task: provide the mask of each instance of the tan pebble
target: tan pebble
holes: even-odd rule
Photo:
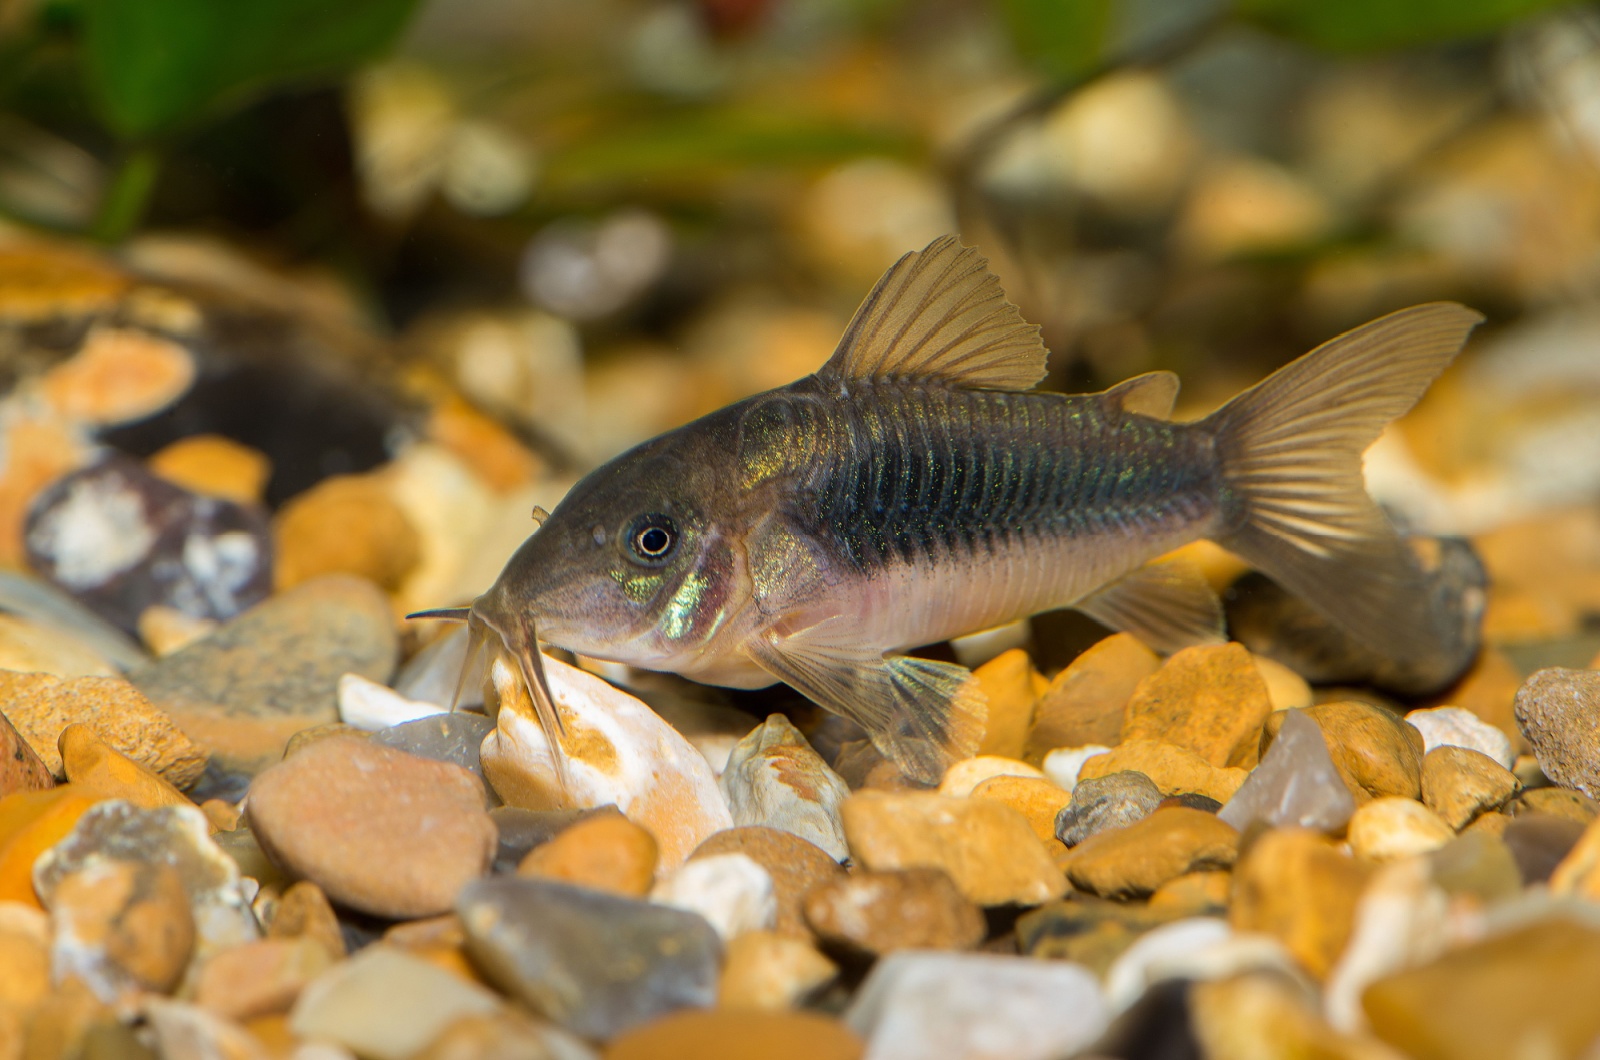
[[[82,976],[107,1000],[144,989],[164,993],[175,986],[186,968],[195,943],[196,927],[189,905],[189,899],[178,870],[167,864],[103,859],[89,862],[85,867],[62,878],[51,895],[50,908],[54,933],[53,951],[57,970]]]
[[[1515,794],[1520,786],[1514,774],[1481,752],[1461,747],[1445,745],[1434,748],[1424,757],[1422,777],[1422,795],[1424,804],[1458,832],[1482,812],[1498,809]]]
[[[1202,870],[1181,875],[1161,885],[1149,898],[1148,909],[1152,912],[1179,918],[1217,915],[1226,912],[1232,885],[1232,874],[1223,870]]]
[[[1037,768],[1016,759],[992,755],[982,755],[954,763],[946,771],[937,789],[938,794],[955,797],[967,797],[979,783],[996,776],[1014,776],[1044,779],[1045,775]]]
[[[987,698],[988,711],[984,732],[978,748],[979,755],[992,755],[1015,759],[1022,756],[1032,723],[1037,696],[1034,681],[1037,674],[1027,653],[1019,648],[1013,648],[978,667],[974,672]]]
[[[1535,812],[1561,817],[1586,825],[1600,814],[1600,805],[1583,793],[1562,787],[1543,787],[1525,791],[1511,803],[1512,816]]]
[[[141,641],[158,657],[171,654],[194,643],[215,631],[219,624],[213,620],[194,617],[176,609],[162,605],[156,605],[145,609],[138,618],[137,627]]]
[[[1185,807],[1165,807],[1126,827],[1109,829],[1092,836],[1072,849],[1063,862],[1068,879],[1078,888],[1105,897],[1122,898],[1147,895],[1173,879],[1190,872],[1231,866],[1237,855],[1238,833],[1213,814]]]
[[[238,827],[241,816],[241,807],[237,804],[214,798],[200,804],[200,808],[213,829],[220,832],[231,831]]]
[[[17,615],[0,614],[0,669],[28,673],[42,673],[60,677],[120,677],[116,668],[77,636],[46,623],[34,622]]]
[[[112,748],[154,771],[180,790],[194,783],[203,771],[208,758],[206,750],[188,738],[165,713],[155,707],[140,691],[124,679],[88,677],[62,679],[45,674],[0,672],[0,702],[6,703],[6,715],[53,774],[63,771],[58,740],[69,724],[84,723]]]
[[[1268,695],[1274,711],[1310,707],[1313,702],[1312,691],[1307,681],[1297,673],[1283,664],[1264,656],[1252,655],[1252,659],[1266,684]]]
[[[1318,704],[1305,710],[1321,729],[1335,767],[1358,804],[1375,797],[1394,795],[1416,800],[1421,795],[1421,763],[1425,744],[1417,729],[1393,713],[1376,706],[1354,700]],[[1263,728],[1261,751],[1264,755],[1283,720],[1283,714],[1274,714]]]
[[[743,854],[755,861],[771,877],[777,908],[777,917],[773,930],[782,934],[809,939],[810,933],[805,924],[802,903],[805,894],[816,887],[842,878],[846,871],[819,847],[786,831],[762,826],[742,826],[723,830],[711,836],[692,852],[690,860],[724,854]]]
[[[1215,767],[1255,765],[1262,725],[1272,710],[1266,684],[1248,651],[1236,643],[1187,648],[1170,657],[1159,670],[1140,682],[1127,706],[1121,740],[1147,739],[1187,748]]]
[[[924,868],[889,872],[862,872],[812,889],[804,899],[805,919],[824,944],[875,957],[906,948],[966,950],[977,946],[986,935],[986,923],[982,911],[963,896],[946,873],[938,869]]]
[[[1023,814],[1040,840],[1050,847],[1058,843],[1055,833],[1056,816],[1071,802],[1071,794],[1048,780],[1034,777],[1001,775],[984,780],[973,789],[970,797],[995,801],[1010,806]]]
[[[327,739],[340,738],[368,739],[371,733],[343,722],[328,722],[300,729],[287,738],[281,758],[286,760]]]
[[[306,985],[336,960],[324,946],[309,937],[254,940],[223,950],[204,962],[195,981],[193,1001],[227,1019],[243,1021],[265,1016],[286,1014]]]
[[[1228,920],[1237,931],[1266,933],[1278,939],[1310,974],[1320,980],[1326,976],[1346,946],[1351,934],[1356,909],[1373,867],[1342,852],[1332,840],[1311,829],[1281,828],[1264,832],[1247,849],[1234,869]]]
[[[167,445],[149,458],[148,465],[152,472],[193,492],[222,498],[242,504],[260,504],[271,470],[271,462],[262,452],[220,435],[202,434],[180,439]]]
[[[769,931],[748,931],[729,941],[718,989],[718,1004],[725,1008],[776,1011],[795,1007],[834,978],[838,967],[806,940]]]
[[[1225,804],[1243,784],[1249,774],[1244,768],[1214,766],[1189,749],[1137,738],[1085,761],[1078,775],[1078,781],[1094,779],[1123,771],[1139,772],[1148,777],[1165,796],[1201,795]]]
[[[121,799],[147,809],[154,809],[163,806],[193,806],[192,802],[176,788],[156,774],[110,746],[88,725],[75,724],[65,727],[59,738],[59,747],[67,780],[80,792],[102,799]]]
[[[1323,1060],[1400,1060],[1392,1051],[1368,1039],[1340,1032],[1326,1022],[1303,990],[1283,976],[1242,975],[1194,984],[1189,1000],[1190,1026],[1203,1056],[1248,1058],[1313,1057]]]
[[[385,933],[383,939],[384,944],[402,951],[409,956],[418,958],[467,982],[479,985],[485,985],[476,968],[466,953],[466,934],[459,917],[452,913],[434,917],[401,922],[390,927]]]
[[[1478,832],[1483,832],[1496,837],[1502,836],[1513,818],[1508,814],[1501,812],[1487,812],[1480,815],[1468,824],[1463,830],[1463,834]]]
[[[397,590],[421,559],[421,542],[416,528],[377,475],[345,475],[327,479],[290,500],[276,515],[273,528],[276,543],[275,580],[279,589],[292,587],[322,574],[343,573],[360,576],[391,592]]]
[[[314,940],[335,958],[343,957],[347,950],[338,918],[324,892],[314,882],[302,880],[291,885],[278,902],[272,919],[267,926],[268,938],[290,939],[304,937]]]
[[[746,1009],[719,1009],[707,1011],[684,1010],[657,1019],[620,1035],[606,1047],[602,1060],[747,1060],[756,1056],[766,1060],[861,1060],[865,1045],[842,1021],[811,1012],[769,1012]]]
[[[656,840],[647,830],[619,815],[605,814],[578,821],[547,842],[533,848],[517,867],[517,875],[551,879],[635,898],[647,896],[653,883],[658,859]]]
[[[1387,796],[1372,801],[1358,808],[1348,824],[1347,837],[1352,850],[1357,856],[1376,861],[1384,861],[1426,853],[1443,846],[1453,838],[1454,830],[1447,822],[1420,802],[1396,796]]]
[[[430,439],[447,449],[465,463],[495,491],[506,493],[535,480],[547,471],[545,463],[495,420],[477,411],[459,397],[452,396],[434,408],[426,430]]]
[[[1050,682],[1037,704],[1024,758],[1035,763],[1054,748],[1096,744],[1112,746],[1121,739],[1125,708],[1139,682],[1157,671],[1161,658],[1131,634],[1119,633],[1100,641],[1078,657]]]
[[[41,381],[41,393],[57,412],[68,418],[96,425],[111,425],[141,418],[159,411],[187,391],[196,376],[194,358],[185,347],[160,336],[133,329],[97,326],[91,329],[74,356],[47,371]]]
[[[1464,677],[1451,689],[1439,697],[1437,705],[1448,704],[1466,709],[1483,721],[1501,730],[1510,738],[1514,750],[1521,752],[1528,750],[1528,745],[1515,720],[1514,701],[1524,678],[1504,653],[1492,646],[1485,645]]]

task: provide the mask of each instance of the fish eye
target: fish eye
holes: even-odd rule
[[[654,565],[664,562],[675,549],[679,535],[675,524],[668,516],[652,513],[636,518],[628,532],[628,543],[635,559],[647,565]]]

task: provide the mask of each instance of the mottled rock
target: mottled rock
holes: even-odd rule
[[[648,831],[618,813],[595,815],[574,823],[550,840],[532,848],[517,867],[518,875],[559,881],[633,898],[642,898],[650,892],[658,859],[657,842]]]
[[[1357,856],[1376,861],[1384,861],[1426,853],[1443,846],[1453,838],[1455,832],[1445,820],[1418,801],[1394,796],[1387,796],[1367,802],[1355,812],[1348,825],[1348,840],[1352,850]]]
[[[1019,648],[1012,648],[977,667],[973,672],[986,696],[988,710],[978,749],[978,755],[1017,758],[1022,757],[1032,724],[1038,691],[1036,683],[1039,677],[1027,652]]]
[[[259,509],[189,492],[153,475],[131,458],[114,456],[58,479],[36,498],[28,514],[25,537],[29,565],[123,631],[134,633],[140,613],[154,604],[168,605],[198,617],[226,620],[265,598],[271,590],[272,546],[265,515]]]
[[[500,1001],[492,992],[421,960],[385,946],[373,946],[317,978],[303,990],[292,1009],[289,1025],[295,1036],[334,1042],[370,1060],[406,1060],[456,1020],[468,1015],[486,1015],[499,1009]]]
[[[1120,771],[1081,781],[1072,791],[1069,804],[1058,816],[1055,826],[1055,835],[1070,848],[1104,831],[1127,827],[1152,814],[1165,796],[1145,774],[1133,771]]]
[[[1331,1023],[1342,1031],[1364,1031],[1365,1019],[1361,1009],[1361,997],[1366,988],[1377,978],[1434,960],[1446,947],[1450,939],[1449,896],[1433,881],[1429,859],[1407,858],[1384,866],[1374,876],[1359,899],[1351,939],[1329,975],[1324,991],[1324,1009]]]
[[[1243,768],[1214,766],[1187,748],[1140,738],[1129,740],[1101,755],[1088,759],[1079,771],[1079,782],[1106,776],[1116,772],[1133,771],[1147,776],[1165,796],[1176,797],[1198,795],[1226,803],[1245,782],[1248,772]]]
[[[1195,957],[1224,944],[1233,934],[1225,920],[1203,917],[1179,920],[1157,927],[1138,938],[1112,964],[1105,978],[1107,999],[1112,1011],[1119,1012],[1130,1007],[1155,983],[1172,976],[1170,969],[1189,970],[1196,962]]]
[[[858,1060],[864,1055],[861,1039],[845,1025],[819,1014],[806,1012],[765,1012],[746,1010],[678,1011],[620,1036],[606,1048],[605,1060],[746,1060],[757,1055],[767,1060]]]
[[[776,924],[777,904],[773,879],[761,865],[743,853],[726,853],[693,857],[668,877],[657,882],[650,894],[651,901],[698,914],[714,927],[725,942],[747,931],[771,929]]]
[[[192,492],[221,498],[244,504],[260,504],[271,469],[271,461],[259,451],[221,435],[202,434],[187,436],[169,444],[149,457],[147,465],[153,473]]]
[[[379,475],[341,475],[328,478],[291,499],[279,510],[273,523],[277,550],[277,584],[280,589],[294,586],[329,573],[355,575],[390,591],[398,589],[423,558],[420,534]]]
[[[1049,780],[1066,791],[1071,792],[1080,778],[1083,765],[1090,759],[1110,751],[1112,747],[1096,744],[1053,749],[1044,755],[1040,767]]]
[[[1441,746],[1454,746],[1481,752],[1508,770],[1514,765],[1516,756],[1511,740],[1499,729],[1481,720],[1469,711],[1452,705],[1411,711],[1404,718],[1423,735],[1425,754]]]
[[[1234,889],[1228,920],[1240,932],[1261,932],[1279,939],[1306,971],[1318,979],[1325,977],[1349,940],[1359,899],[1373,868],[1343,853],[1335,843],[1311,829],[1279,828],[1263,833],[1245,852],[1234,870]]]
[[[802,901],[806,893],[816,887],[843,878],[844,870],[819,848],[788,832],[764,827],[740,827],[722,831],[707,839],[691,856],[695,859],[730,853],[744,854],[761,866],[772,879],[777,908],[774,930],[780,933],[809,938],[803,915]]]
[[[1514,858],[1524,885],[1531,886],[1548,881],[1560,863],[1565,860],[1584,834],[1585,825],[1577,821],[1544,813],[1529,813],[1512,819],[1503,830],[1502,839]]]
[[[718,781],[736,826],[765,826],[788,831],[818,846],[839,861],[849,856],[837,807],[850,794],[846,783],[822,759],[786,717],[774,713],[733,747]]]
[[[945,870],[965,896],[981,905],[1036,904],[1061,895],[1067,884],[1020,812],[988,800],[958,799],[922,792],[892,793],[867,792],[854,795],[843,804],[842,813],[850,848],[860,864],[873,871],[928,867]]]
[[[484,770],[496,792],[507,804],[534,809],[587,808],[610,804],[653,833],[658,843],[662,869],[675,869],[706,837],[732,826],[731,815],[707,761],[689,742],[641,701],[580,670],[549,658],[545,662],[552,697],[565,725],[564,745],[568,782],[564,793],[557,783],[549,747],[520,678],[502,661],[496,661],[491,672],[500,703],[496,730],[483,743]]]
[[[715,931],[701,916],[681,910],[545,881],[497,876],[468,885],[458,899],[458,911],[467,933],[467,949],[474,963],[491,983],[536,1011],[584,1037],[606,1039],[680,1007],[709,1007],[715,1000],[722,946]]]
[[[1121,737],[1123,742],[1146,739],[1187,748],[1215,767],[1255,765],[1261,728],[1272,708],[1265,683],[1247,650],[1235,643],[1187,648],[1170,657],[1158,671],[1140,682],[1127,706]]]
[[[1356,805],[1335,766],[1320,728],[1310,716],[1298,709],[1288,711],[1278,733],[1260,762],[1219,813],[1222,820],[1242,832],[1257,821],[1271,827],[1309,827],[1332,835],[1343,831]]]
[[[306,986],[334,964],[335,957],[324,945],[309,936],[290,938],[270,938],[249,942],[217,953],[202,965],[194,985],[194,1002],[226,1019],[242,1021],[287,1013]]]
[[[1108,1025],[1108,1013],[1099,983],[1090,972],[1074,965],[998,955],[901,952],[879,961],[845,1013],[845,1021],[868,1041],[868,1055],[877,1060],[922,1060],[936,1056],[944,1060],[1048,1060],[1073,1054],[1095,1040]]]
[[[425,758],[454,764],[477,776],[485,784],[480,750],[483,739],[494,729],[494,723],[481,714],[465,712],[436,714],[375,731],[370,738],[371,742]]]
[[[1024,756],[1027,761],[1040,761],[1051,749],[1092,744],[1110,746],[1120,742],[1125,709],[1138,683],[1156,672],[1161,658],[1131,634],[1119,633],[1098,642],[1059,673],[1038,700]]]
[[[938,785],[937,794],[960,798],[967,797],[977,785],[992,777],[1001,776],[1029,777],[1044,780],[1046,776],[1038,769],[1016,759],[990,755],[981,755],[954,763],[949,767]]]
[[[179,871],[167,865],[105,858],[93,860],[56,881],[48,905],[52,920],[52,974],[58,981],[72,976],[81,979],[104,1003],[113,1004],[132,999],[143,991],[168,992],[176,985],[190,958],[197,933]]]
[[[1600,671],[1549,668],[1534,673],[1522,686],[1515,697],[1515,720],[1530,744],[1544,774],[1555,783],[1580,790],[1591,797],[1600,797]]]
[[[1319,704],[1304,711],[1321,730],[1333,762],[1358,805],[1372,798],[1392,795],[1412,799],[1420,798],[1423,739],[1415,728],[1388,711],[1366,703],[1345,701]],[[1265,756],[1285,717],[1277,713],[1269,718],[1263,730],[1261,753]]]
[[[90,727],[111,747],[152,770],[179,788],[187,788],[199,778],[207,763],[207,750],[189,739],[132,684],[120,678],[81,677],[64,679],[45,674],[29,674],[0,671],[0,702],[5,704],[6,715],[52,774],[61,774],[63,765],[57,742],[66,726],[77,723]]]
[[[1422,795],[1424,804],[1458,832],[1482,812],[1498,809],[1517,792],[1520,786],[1515,775],[1485,754],[1456,745],[1440,745],[1427,753],[1423,762]]]
[[[861,872],[810,891],[804,898],[805,919],[822,942],[852,954],[876,957],[902,948],[962,950],[974,948],[986,936],[986,924],[981,910],[962,895],[948,876],[941,870],[924,868],[890,872]]]
[[[337,683],[342,674],[351,672],[386,681],[395,663],[397,640],[387,598],[369,583],[346,577],[330,577],[309,582],[276,596],[219,628],[216,633],[156,662],[133,676],[134,683],[190,737],[205,747],[224,765],[254,773],[280,759],[288,739],[300,729],[337,720]]]
[[[298,876],[312,879],[335,901],[378,916],[411,918],[448,911],[462,886],[489,871],[498,835],[483,805],[482,789],[476,777],[456,765],[428,760],[356,739],[340,737],[319,742],[258,776],[249,790],[248,817],[258,841],[273,860]]]
[[[1063,861],[1067,877],[1075,887],[1105,897],[1122,898],[1149,894],[1168,881],[1189,872],[1232,866],[1237,853],[1238,833],[1211,813],[1180,807],[1161,808],[1127,827],[1100,832],[1075,846]]]
[[[719,983],[717,1004],[722,1008],[776,1010],[794,1007],[831,981],[837,973],[837,966],[806,940],[766,931],[750,931],[735,938],[727,945],[726,958]]]
[[[1600,930],[1580,922],[1553,917],[1453,950],[1431,963],[1375,981],[1361,997],[1365,1013],[1376,1036],[1412,1057],[1449,1057],[1453,1060],[1500,1060],[1530,1048],[1527,1043],[1538,1042],[1552,1056],[1581,1056],[1600,1035],[1600,1008],[1592,1004],[1593,984],[1600,981]]]
[[[4,715],[0,712],[0,798],[19,792],[45,790],[54,784],[48,769],[26,740]]]
[[[59,677],[77,677],[86,676],[117,677],[116,667],[96,651],[91,644],[70,632],[43,621],[33,621],[17,615],[0,613],[0,669],[28,673],[46,673]]]
[[[338,710],[341,721],[357,729],[373,732],[419,720],[450,715],[444,709],[431,703],[410,700],[384,685],[355,674],[346,673],[340,677],[337,688]]]
[[[993,800],[1017,810],[1027,819],[1036,836],[1048,846],[1054,847],[1056,819],[1072,798],[1072,794],[1060,788],[1046,779],[1022,776],[998,775],[983,781],[972,790],[970,798]]]
[[[78,791],[99,799],[122,799],[145,808],[164,806],[187,806],[192,804],[178,789],[155,773],[112,748],[86,725],[72,724],[63,730],[58,741],[67,780]]]

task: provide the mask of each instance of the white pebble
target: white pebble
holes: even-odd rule
[[[1113,1012],[1120,1012],[1136,1002],[1151,984],[1173,976],[1166,967],[1220,944],[1231,936],[1232,932],[1226,921],[1203,917],[1185,919],[1165,924],[1142,935],[1112,963],[1105,977],[1106,995]]]
[[[696,913],[705,918],[725,941],[752,930],[766,930],[776,922],[777,907],[773,882],[768,872],[746,854],[730,853],[689,860],[678,871],[655,885],[650,897],[652,901]]]
[[[954,763],[945,773],[938,788],[938,794],[966,798],[981,782],[996,776],[1014,776],[1039,779],[1048,779],[1045,774],[1036,768],[1018,760],[996,755],[981,755]]]
[[[1451,706],[1411,711],[1404,719],[1418,729],[1424,738],[1425,753],[1439,746],[1456,746],[1481,752],[1508,769],[1512,769],[1516,757],[1510,739],[1499,729],[1483,721],[1466,709]]]
[[[1109,747],[1091,744],[1078,747],[1054,749],[1047,754],[1042,763],[1043,772],[1047,779],[1069,792],[1074,788],[1083,765],[1089,758],[1111,751]]]
[[[365,731],[374,731],[440,714],[447,713],[446,709],[436,704],[409,699],[390,688],[354,673],[345,673],[338,681],[338,705],[340,717],[344,723]]]

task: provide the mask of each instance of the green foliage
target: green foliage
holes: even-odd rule
[[[406,22],[417,0],[82,0],[83,66],[92,98],[105,124],[124,140],[139,141],[187,126],[251,95],[290,80],[340,73],[388,48]]]
[[[1360,52],[1484,36],[1541,11],[1561,5],[1569,0],[1237,0],[1236,9],[1240,15],[1308,44],[1331,51]]]
[[[1112,14],[1113,0],[1001,0],[1000,5],[1017,51],[1038,69],[1051,76],[1065,78],[1082,74],[1093,68],[1100,59]]]

